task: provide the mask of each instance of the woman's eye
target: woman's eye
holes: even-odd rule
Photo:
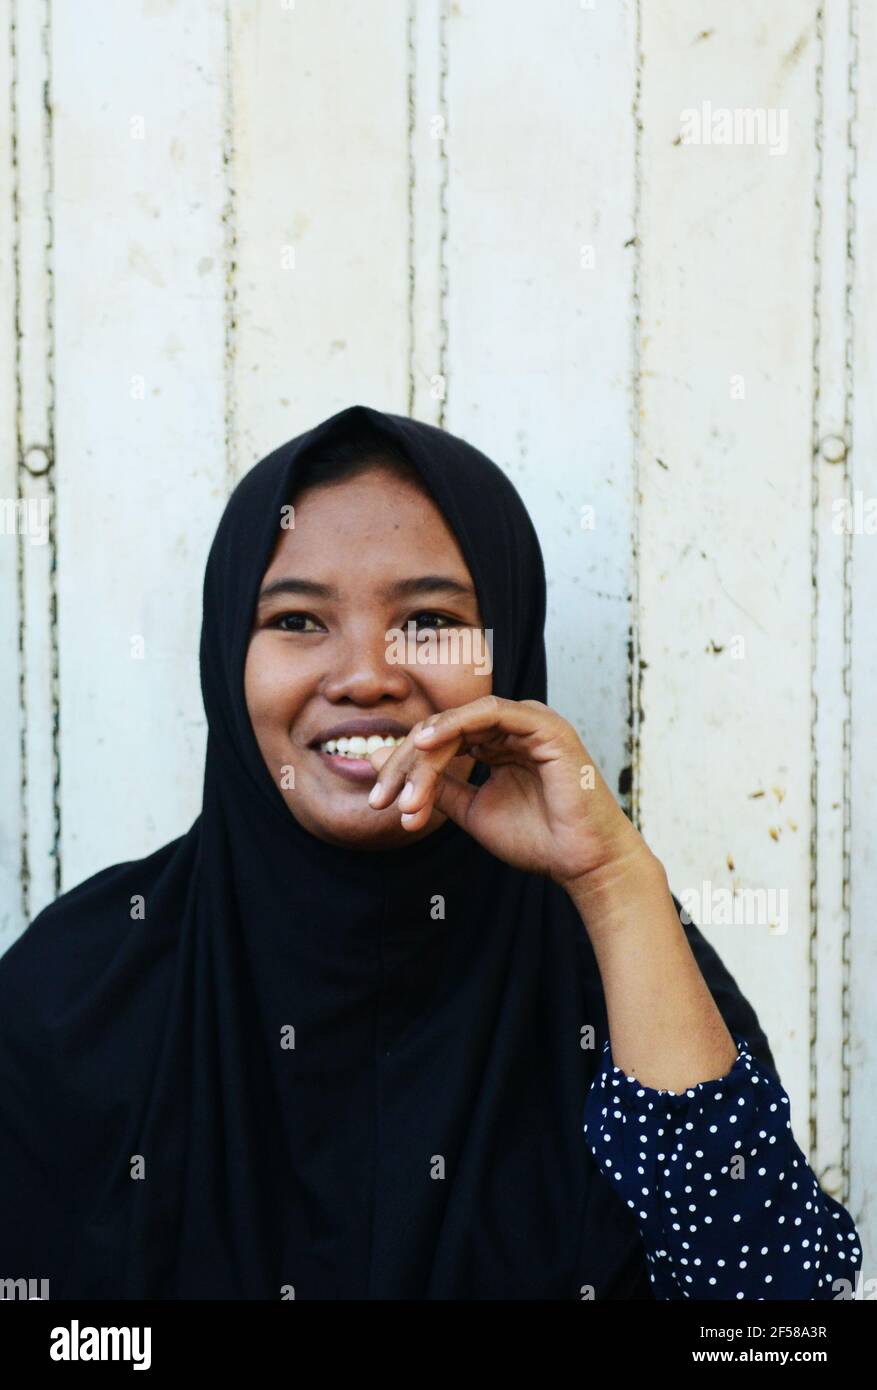
[[[284,612],[270,619],[267,626],[286,632],[306,633],[324,630],[321,624],[312,615],[301,612]],[[424,610],[412,616],[417,627],[434,628],[460,627],[466,625],[458,619],[430,610]]]
[[[315,624],[316,620],[306,613],[291,612],[280,614],[269,622],[269,626],[274,627],[286,632],[302,632],[320,629],[317,627],[309,629],[301,625],[307,623]]]
[[[429,611],[424,611],[413,616],[413,620],[420,626],[433,626],[436,624],[443,624],[447,626],[460,626],[459,620],[451,618],[445,615]]]

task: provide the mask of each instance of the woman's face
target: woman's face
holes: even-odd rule
[[[352,759],[320,747],[335,736],[379,734],[404,735],[415,723],[445,708],[460,706],[491,692],[491,675],[484,669],[483,646],[469,640],[482,623],[472,579],[456,540],[437,507],[417,486],[377,466],[346,481],[303,491],[294,505],[294,528],[283,530],[263,579],[245,666],[245,696],[253,728],[264,760],[295,819],[313,835],[328,842],[370,850],[405,845],[436,830],[446,818],[436,810],[421,831],[402,830],[398,806],[373,811],[366,800],[376,774],[364,756]],[[386,635],[393,628],[407,637],[411,620],[419,633],[457,628],[460,642],[449,642],[435,664],[417,663],[413,643],[403,649]],[[447,771],[465,781],[475,760],[463,755],[451,761]],[[438,648],[438,637],[425,639]]]

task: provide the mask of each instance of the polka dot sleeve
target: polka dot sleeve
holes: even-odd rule
[[[613,1063],[609,1040],[604,1043],[602,1065],[592,1083],[584,1110],[584,1134],[606,1177],[639,1220],[654,1296],[659,1299],[831,1300],[839,1295],[835,1280],[846,1280],[854,1291],[857,1271],[861,1266],[861,1244],[851,1216],[842,1205],[824,1193],[792,1134],[788,1097],[782,1085],[750,1054],[744,1037],[733,1036],[739,1053],[728,1074],[680,1092],[646,1087]]]

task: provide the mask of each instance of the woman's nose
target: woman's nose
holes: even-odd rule
[[[339,644],[331,659],[331,666],[322,683],[322,692],[326,699],[335,701],[346,698],[358,703],[372,703],[384,696],[403,699],[410,690],[410,678],[405,666],[394,660],[391,642],[382,631],[378,634],[349,639]]]

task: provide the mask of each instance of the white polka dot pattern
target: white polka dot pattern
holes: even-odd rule
[[[837,1296],[832,1281],[844,1278],[854,1285],[861,1262],[861,1243],[849,1211],[823,1191],[792,1134],[788,1096],[779,1082],[750,1054],[744,1037],[733,1037],[739,1054],[726,1076],[706,1081],[681,1092],[645,1087],[614,1064],[608,1039],[604,1044],[601,1068],[591,1084],[584,1111],[584,1132],[592,1152],[620,1198],[635,1212],[642,1234],[654,1296],[659,1299],[829,1300]]]

